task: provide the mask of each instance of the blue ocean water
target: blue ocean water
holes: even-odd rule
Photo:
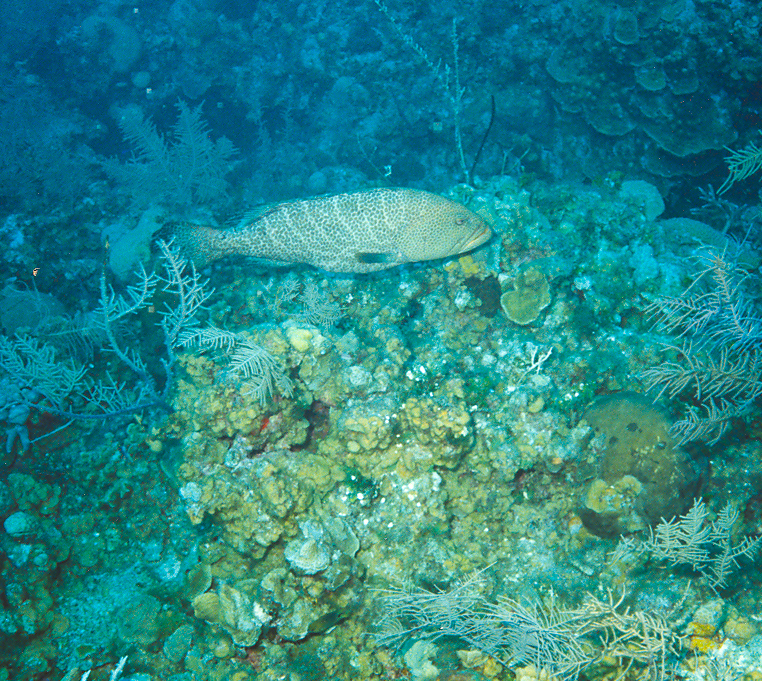
[[[414,2],[47,2],[10,0],[0,7],[0,428],[0,679],[443,679],[757,679],[762,673],[759,556],[762,536],[760,215],[762,68],[759,7],[753,2]]]

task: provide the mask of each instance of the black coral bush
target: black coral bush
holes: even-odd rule
[[[201,104],[193,109],[179,100],[177,121],[170,139],[158,132],[153,122],[132,109],[125,111],[120,122],[121,131],[133,149],[133,158],[125,164],[111,159],[104,164],[107,173],[128,190],[139,205],[161,200],[176,205],[187,205],[197,202],[209,202],[224,196],[228,186],[226,176],[232,168],[236,151],[232,143],[224,136],[213,141],[201,113]]]

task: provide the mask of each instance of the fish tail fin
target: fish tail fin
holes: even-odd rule
[[[212,227],[188,223],[181,223],[173,227],[170,234],[174,244],[179,248],[180,252],[194,264],[196,268],[200,269],[223,256],[228,252],[223,248],[219,236],[222,231]]]

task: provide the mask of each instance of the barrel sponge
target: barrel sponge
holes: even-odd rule
[[[612,488],[622,485],[622,481],[635,479],[642,487],[635,502],[635,509],[646,524],[655,525],[664,517],[671,517],[682,514],[689,506],[697,491],[698,475],[686,453],[678,445],[670,433],[671,420],[665,410],[655,404],[647,397],[633,392],[624,392],[599,398],[589,407],[584,417],[596,434],[604,438],[598,464],[598,477]],[[610,517],[604,524],[603,518],[594,516],[595,504],[587,503],[586,513],[580,515],[588,528],[598,534],[606,534],[606,528],[613,527]],[[633,491],[629,485],[628,496]]]

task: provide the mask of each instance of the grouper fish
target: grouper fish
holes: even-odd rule
[[[429,192],[403,188],[378,188],[368,190],[289,201],[269,206],[256,213],[244,217],[237,227],[228,230],[192,225],[175,228],[176,244],[199,267],[228,255],[249,256],[276,265],[305,264],[332,272],[365,273],[393,267],[404,263],[444,258],[472,250],[490,239],[491,231],[482,218],[456,202]]]

